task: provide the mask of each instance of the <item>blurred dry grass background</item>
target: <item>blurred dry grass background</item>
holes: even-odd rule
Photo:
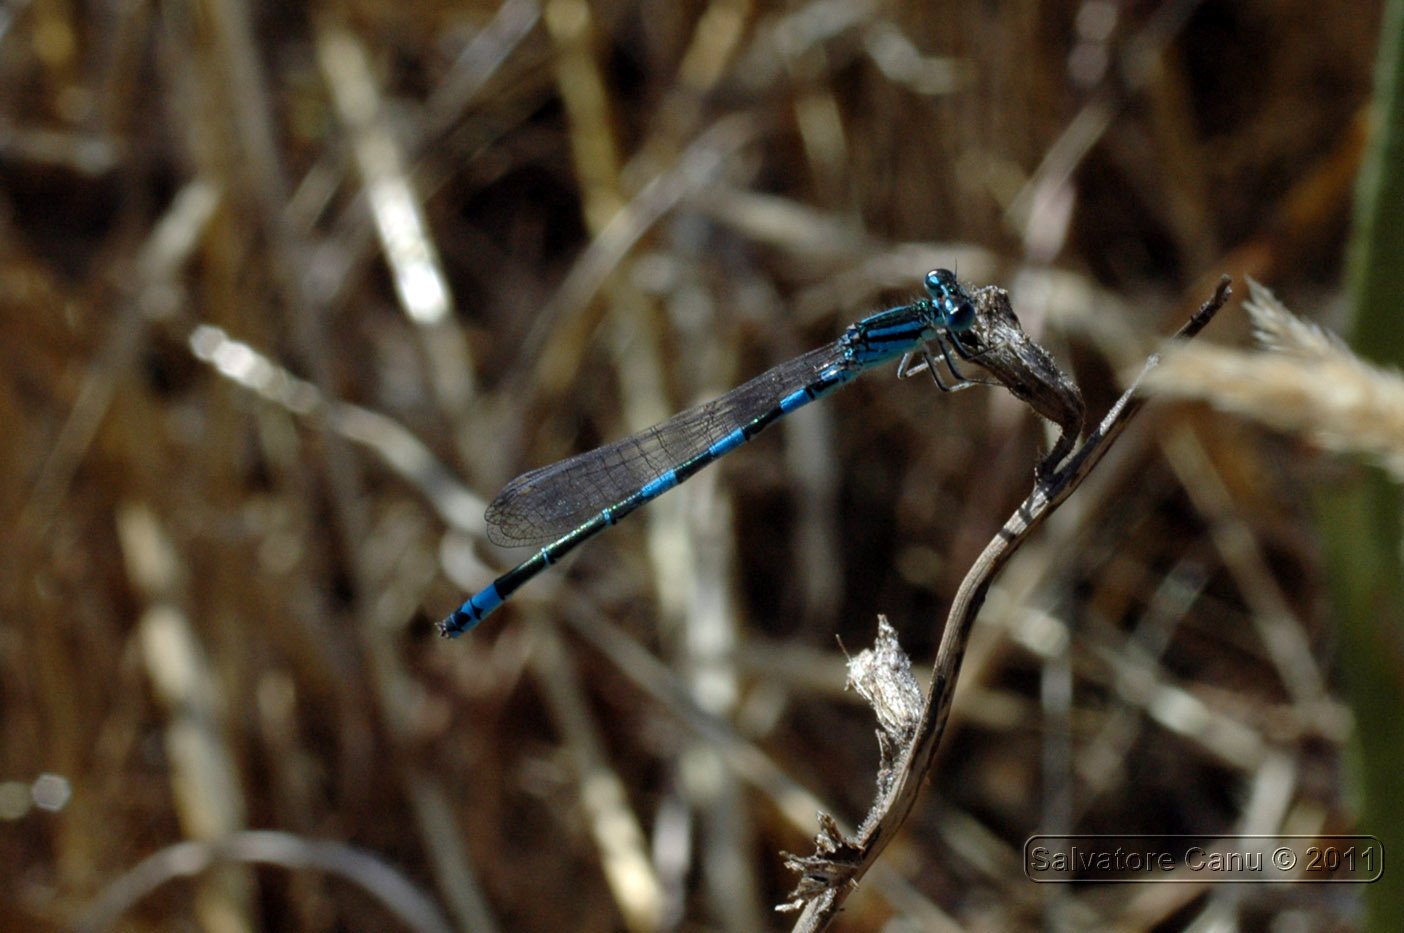
[[[448,643],[430,623],[516,558],[482,539],[481,505],[514,474],[644,426],[832,337],[865,312],[913,294],[929,267],[1008,287],[1025,326],[1076,373],[1098,417],[1132,365],[1221,272],[1265,280],[1298,312],[1336,307],[1378,25],[1373,5],[1267,0],[1144,3],[600,2],[92,3],[27,0],[0,10],[0,593],[0,888],[14,929],[66,929],[98,902],[127,929],[470,929],[760,928],[791,886],[777,851],[808,851],[819,806],[853,824],[870,799],[877,752],[870,712],[843,685],[843,652],[868,644],[883,611],[915,659],[930,659],[945,605],[972,557],[1026,490],[1045,435],[1002,391],[947,396],[879,372],[737,453],[535,582],[478,633]],[[1002,578],[976,630],[933,789],[846,912],[843,927],[1026,929],[1048,922],[1177,930],[1233,916],[1246,928],[1350,928],[1360,921],[1355,886],[1031,885],[1021,871],[1022,841],[1033,832],[1190,833],[1350,831],[1343,750],[1351,721],[1333,687],[1333,635],[1304,491],[1340,470],[1295,441],[1189,405],[1156,404]],[[163,876],[218,850],[223,868],[158,885]],[[1231,308],[1210,338],[1241,344],[1248,327]]]

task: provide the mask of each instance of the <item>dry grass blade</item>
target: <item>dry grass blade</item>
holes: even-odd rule
[[[410,930],[435,933],[452,929],[432,899],[392,866],[373,853],[343,843],[304,839],[288,833],[272,831],[250,831],[232,834],[216,841],[194,841],[179,843],[150,855],[110,885],[82,918],[78,929],[90,933],[113,929],[139,901],[170,880],[203,873],[220,864],[271,865],[294,871],[311,869],[339,876],[360,887],[378,900],[387,912]]]
[[[1167,354],[1161,367],[1147,378],[1146,391],[1163,396],[1203,400],[1224,411],[1241,415],[1288,433],[1309,438],[1329,450],[1372,457],[1404,483],[1404,374],[1363,361],[1333,334],[1292,314],[1270,291],[1250,279],[1251,300],[1245,303],[1262,351],[1242,351],[1207,345],[1185,346]]]

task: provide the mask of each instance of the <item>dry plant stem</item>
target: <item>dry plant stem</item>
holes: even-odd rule
[[[407,929],[419,931],[448,931],[452,928],[433,900],[394,867],[372,852],[336,841],[308,839],[280,831],[245,831],[206,841],[186,841],[159,850],[107,886],[76,923],[76,929],[90,933],[117,928],[138,903],[171,880],[202,874],[221,864],[252,864],[278,866],[291,871],[313,870],[340,877],[365,891]]]
[[[1160,362],[1158,353],[1148,359],[1139,376],[1065,465],[1055,470],[1051,456],[1045,460],[1034,489],[978,557],[954,598],[937,652],[932,680],[920,720],[895,755],[891,768],[880,769],[878,796],[854,839],[845,838],[837,831],[831,818],[821,814],[816,856],[791,857],[786,864],[804,873],[794,895],[805,904],[793,930],[823,930],[837,915],[845,899],[894,836],[911,811],[943,735],[970,631],[994,578],[1025,540],[1087,477],[1145,401],[1137,393],[1141,380]],[[1214,293],[1176,334],[1175,340],[1187,340],[1198,334],[1218,312],[1230,295],[1230,278],[1224,275]],[[1039,389],[1025,385],[1039,399]],[[1059,441],[1054,452],[1063,447],[1066,436]]]
[[[1085,404],[1077,386],[1059,370],[1050,354],[1024,332],[1013,311],[1006,290],[993,286],[986,286],[975,292],[976,318],[970,336],[974,344],[981,349],[978,358],[979,365],[1015,396],[1029,404],[1037,414],[1059,426],[1060,436],[1053,448],[1037,466],[1039,480],[1048,480],[1056,467],[1072,449],[1083,428],[1085,420]]]

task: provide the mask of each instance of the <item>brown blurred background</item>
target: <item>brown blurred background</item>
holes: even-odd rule
[[[126,929],[751,929],[785,924],[773,911],[794,884],[778,853],[811,851],[817,808],[856,825],[870,801],[878,755],[871,712],[844,685],[844,654],[868,645],[884,612],[919,666],[929,664],[950,597],[977,552],[1026,492],[1050,434],[1002,390],[945,394],[882,369],[772,431],[544,574],[470,637],[441,641],[432,622],[520,557],[485,542],[482,506],[513,475],[642,428],[836,336],[853,319],[916,294],[928,268],[1007,287],[1024,325],[1075,375],[1099,418],[1133,368],[1224,273],[1259,278],[1306,317],[1334,320],[1379,29],[1377,6],[1285,0],[1043,3],[705,2],[100,3],[27,0],[0,10],[0,853],[8,929],[63,929],[85,919]],[[1189,928],[1229,916],[1246,929],[1351,928],[1360,921],[1359,886],[1033,885],[1022,872],[1023,840],[1037,832],[1188,834],[1349,832],[1348,714],[1337,694],[1331,618],[1305,495],[1339,469],[1293,441],[1195,406],[1156,403],[999,580],[975,633],[937,771],[913,818],[845,909],[843,929]],[[1248,329],[1235,303],[1206,339],[1243,344]]]

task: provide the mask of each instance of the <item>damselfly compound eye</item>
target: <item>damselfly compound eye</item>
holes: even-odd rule
[[[940,303],[958,289],[958,284],[954,273],[945,269],[936,269],[927,273],[924,280],[925,286],[931,298]]]
[[[950,330],[959,332],[967,330],[973,325],[975,316],[975,309],[969,301],[961,301],[946,310],[947,325]]]

